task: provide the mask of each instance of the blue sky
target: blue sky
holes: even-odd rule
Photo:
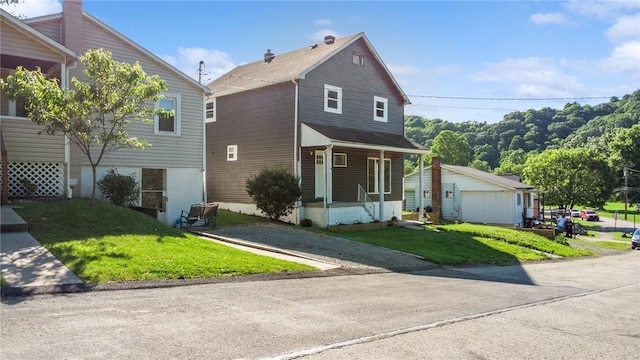
[[[406,114],[453,121],[476,121],[492,123],[500,121],[508,112],[546,107],[561,108],[567,103],[576,101],[584,105],[608,102],[611,96],[623,96],[640,88],[640,1],[338,1],[112,1],[83,0],[83,8],[88,12],[196,79],[199,60],[205,61],[209,80],[214,79],[235,66],[261,59],[267,47],[276,55],[321,42],[324,35],[344,36],[364,32],[413,103],[404,110]],[[8,11],[29,17],[61,12],[61,0],[27,0],[23,4]]]

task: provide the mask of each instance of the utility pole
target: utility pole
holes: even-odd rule
[[[199,62],[198,75],[198,81],[201,85],[202,81],[202,77],[204,70],[204,61],[200,60]]]

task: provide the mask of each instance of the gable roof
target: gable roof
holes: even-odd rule
[[[516,190],[535,190],[535,187],[506,177],[493,174],[480,170],[469,167],[459,166],[455,165],[441,164],[441,168],[449,170],[453,172],[471,177],[480,180],[498,185],[504,187]],[[433,168],[431,166],[427,166],[425,170]],[[415,172],[406,176],[411,176],[419,172]]]
[[[207,87],[201,84],[161,58],[135,42],[113,28],[92,15],[83,10],[82,12],[84,17],[102,28],[109,33],[147,56],[151,59],[186,81],[199,88],[206,94],[210,94],[211,90]],[[62,14],[53,14],[49,15],[46,15],[25,20],[26,23],[31,24],[58,18],[62,18]],[[29,27],[31,26],[25,25],[25,26]]]
[[[406,103],[410,103],[408,98],[363,32],[337,39],[331,44],[321,43],[282,54],[278,54],[268,63],[262,60],[238,66],[207,85],[213,91],[215,96],[222,96],[298,79],[304,79],[306,75],[336,54],[361,38],[380,65],[381,65],[399,93]]]
[[[69,58],[69,61],[77,59],[77,54],[73,51],[38,31],[33,28],[4,10],[0,8],[0,18],[3,23],[10,25],[22,33],[31,38],[35,41],[52,50]]]

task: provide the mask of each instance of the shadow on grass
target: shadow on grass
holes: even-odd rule
[[[535,285],[522,268],[518,259],[512,255],[489,246],[469,235],[457,236],[457,240],[452,238],[447,232],[420,231],[400,228],[388,228],[372,230],[338,232],[316,231],[308,231],[290,226],[271,224],[253,224],[249,225],[217,229],[207,232],[212,235],[238,239],[259,245],[280,249],[323,261],[340,263],[345,269],[384,269],[396,272],[410,272],[417,275],[430,276],[447,276],[482,280]],[[479,266],[484,270],[477,274],[443,268],[443,266]],[[504,270],[491,272],[490,268],[498,268]],[[485,265],[501,265],[501,267],[489,267]]]

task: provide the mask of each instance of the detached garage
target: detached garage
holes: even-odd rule
[[[438,158],[433,158],[433,165],[424,169],[422,185],[419,180],[419,171],[408,175],[404,178],[404,193],[406,204],[406,210],[413,211],[420,207],[421,201],[423,207],[430,206],[434,212],[439,212],[442,219],[452,221],[523,226],[524,219],[534,216],[533,203],[535,188],[509,177],[495,175],[479,170],[467,167],[441,164]]]

